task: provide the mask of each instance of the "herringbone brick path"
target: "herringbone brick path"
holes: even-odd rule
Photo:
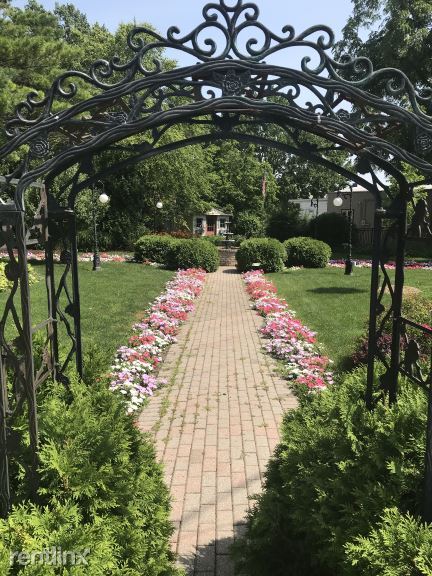
[[[228,550],[236,534],[241,532],[246,512],[253,496],[259,492],[266,464],[279,439],[279,428],[284,410],[295,407],[296,403],[285,382],[275,375],[275,363],[261,352],[261,341],[257,330],[262,320],[251,309],[240,275],[233,268],[220,268],[218,272],[208,276],[206,285],[195,310],[180,332],[178,344],[171,347],[160,375],[169,379],[169,385],[158,393],[143,412],[139,421],[141,429],[154,434],[159,457],[164,462],[166,478],[173,497],[172,519],[176,528],[173,545],[189,575],[212,576],[229,576],[233,573]]]

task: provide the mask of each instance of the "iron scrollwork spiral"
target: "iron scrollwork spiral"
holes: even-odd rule
[[[132,53],[130,60],[123,63],[117,56],[110,60],[98,59],[92,64],[88,73],[77,71],[66,72],[57,78],[43,97],[33,92],[17,106],[15,117],[7,123],[7,133],[11,138],[44,120],[49,130],[62,113],[53,111],[54,102],[59,101],[64,103],[77,95],[78,90],[76,78],[103,91],[120,89],[137,78],[154,76],[163,72],[163,66],[160,59],[164,49],[174,49],[188,54],[204,63],[236,60],[241,62],[262,63],[271,55],[290,48],[306,48],[309,54],[301,60],[301,71],[312,78],[320,76],[340,82],[347,86],[365,89],[379,83],[390,98],[405,98],[413,112],[423,121],[421,131],[417,138],[417,145],[423,152],[430,149],[430,135],[432,131],[432,89],[426,86],[419,94],[406,75],[399,70],[390,67],[375,71],[369,58],[345,55],[338,62],[331,56],[335,43],[335,34],[328,26],[313,26],[298,34],[292,25],[283,26],[281,33],[275,33],[267,28],[259,19],[260,11],[256,4],[242,0],[236,0],[230,4],[225,0],[208,3],[203,9],[203,21],[189,33],[184,34],[175,26],[169,28],[165,37],[147,27],[136,27],[128,35],[127,44]],[[43,140],[33,143],[33,153],[40,156],[47,152],[47,141]],[[318,62],[313,66],[311,52],[316,55]],[[117,118],[114,122],[125,121]]]

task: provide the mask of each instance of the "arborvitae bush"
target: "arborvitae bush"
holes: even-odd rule
[[[396,507],[403,513],[418,514],[421,507],[424,464],[427,404],[425,391],[402,381],[398,403],[389,408],[380,402],[372,412],[367,409],[364,401],[366,377],[365,368],[349,374],[343,375],[336,384],[324,392],[300,395],[299,409],[286,413],[282,430],[282,439],[267,469],[265,488],[249,518],[246,537],[235,549],[238,565],[247,576],[348,576],[354,574],[385,574],[378,571],[365,572],[353,571],[348,558],[355,558],[355,551],[345,546],[361,537],[372,538],[371,530],[378,529],[385,509]],[[413,575],[415,550],[411,547],[400,570],[401,575]],[[376,558],[385,553],[396,564],[396,546],[393,551],[384,548],[376,550]]]
[[[384,511],[383,517],[373,530],[365,537],[357,538],[345,547],[347,556],[346,563],[346,572],[352,576],[430,576],[432,572],[432,528],[422,523],[416,518],[408,514],[401,514],[395,507]]]
[[[239,271],[244,272],[252,269],[254,264],[259,264],[262,269],[266,272],[279,272],[284,268],[285,252],[283,245],[278,240],[263,238],[252,238],[242,242],[236,254],[237,264]]]
[[[263,218],[256,214],[251,212],[241,212],[235,217],[234,222],[234,229],[236,234],[243,236],[246,238],[257,237],[262,237],[265,233],[265,226],[263,220]]]
[[[24,497],[28,488],[15,478],[19,488],[11,517],[0,522],[0,562],[14,550],[41,551],[54,545],[61,546],[65,550],[81,550],[90,547],[89,566],[82,571],[72,569],[71,574],[91,576],[124,574],[130,576],[164,576],[176,574],[169,547],[172,528],[169,518],[170,501],[160,465],[156,461],[153,444],[137,429],[131,416],[127,415],[124,402],[110,391],[105,381],[91,383],[87,386],[77,380],[72,383],[70,393],[57,383],[40,395],[39,418],[41,443],[40,454],[40,483],[36,501],[31,502]],[[40,572],[13,569],[9,574],[63,574],[60,568],[51,569],[39,566]]]
[[[297,266],[302,266],[306,268],[325,268],[327,265],[331,256],[331,249],[329,245],[321,241],[306,237],[297,237],[285,241],[284,245],[286,252],[286,264],[288,267]]]

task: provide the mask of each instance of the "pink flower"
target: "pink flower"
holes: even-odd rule
[[[123,395],[128,401],[127,411],[131,414],[142,408],[147,398],[152,395],[159,386],[166,384],[165,380],[157,378],[153,373],[162,362],[162,351],[173,342],[181,324],[186,320],[188,313],[194,309],[193,300],[201,294],[207,273],[202,270],[191,269],[178,271],[174,279],[167,284],[165,292],[155,300],[148,310],[147,315],[142,321],[134,325],[133,329],[136,333],[129,340],[129,346],[124,346],[118,349],[115,361],[112,367],[110,389]]]
[[[316,347],[316,334],[304,325],[299,319],[295,318],[295,312],[289,309],[286,301],[277,297],[277,291],[274,285],[265,279],[263,271],[253,271],[243,274],[243,278],[246,285],[246,291],[254,302],[253,306],[264,318],[264,324],[260,331],[266,340],[263,346],[266,351],[283,362],[286,375],[289,380],[305,385],[311,390],[323,389],[333,383],[333,374],[328,368],[330,361],[326,356],[321,356]],[[337,265],[345,265],[341,260]]]

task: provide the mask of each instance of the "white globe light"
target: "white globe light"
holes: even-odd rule
[[[341,207],[343,204],[343,199],[340,197],[335,197],[333,201],[333,205],[336,207]]]
[[[102,204],[107,204],[109,201],[109,196],[105,193],[101,193],[99,197],[99,202]]]
[[[163,208],[163,204],[160,200],[159,202],[157,202],[156,206],[158,209],[162,209]]]

